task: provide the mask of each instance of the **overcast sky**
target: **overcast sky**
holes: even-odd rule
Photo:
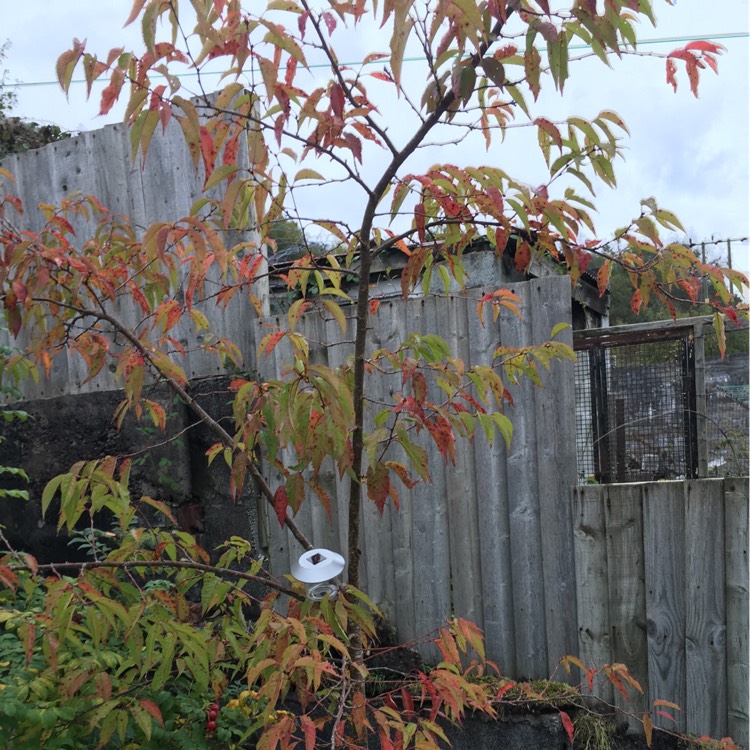
[[[748,171],[748,0],[726,0],[716,5],[700,0],[679,0],[673,8],[663,0],[653,0],[659,27],[641,27],[642,51],[668,52],[686,43],[676,38],[707,38],[720,42],[727,48],[719,63],[719,77],[709,71],[702,74],[699,100],[692,97],[682,65],[677,94],[665,83],[664,60],[651,57],[613,61],[614,71],[588,61],[573,69],[562,100],[553,95],[541,99],[533,113],[557,117],[575,114],[594,118],[601,109],[615,109],[628,124],[632,136],[625,142],[626,160],[618,165],[618,190],[599,189],[597,195],[599,237],[604,237],[638,213],[641,197],[656,196],[660,205],[677,213],[692,240],[747,238],[749,220]],[[53,3],[48,0],[25,0],[4,16],[0,38],[12,42],[5,62],[11,81],[21,81],[15,114],[41,122],[51,122],[72,130],[96,129],[121,118],[116,110],[106,118],[99,118],[97,88],[87,104],[84,85],[74,85],[68,102],[54,81],[56,59],[75,37],[87,40],[87,49],[103,56],[113,46],[140,49],[139,27],[121,28],[132,3],[122,0],[67,0]],[[528,132],[512,145],[494,147],[489,155],[481,147],[443,148],[419,156],[414,166],[439,162],[486,164],[500,167],[532,185],[543,179],[534,134]],[[733,244],[734,266],[747,270],[748,243]],[[353,54],[372,51],[361,32],[346,39]],[[649,43],[645,41],[666,39],[671,41]]]

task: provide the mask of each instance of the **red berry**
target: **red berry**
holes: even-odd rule
[[[209,705],[209,710],[218,712],[220,709],[220,707],[218,703],[212,703],[210,704]]]
[[[219,713],[219,711],[215,709],[211,708],[208,712],[207,716],[209,721],[214,721],[217,717]]]
[[[209,720],[206,725],[206,730],[210,732],[213,732],[216,728],[217,725],[215,721],[211,720]]]

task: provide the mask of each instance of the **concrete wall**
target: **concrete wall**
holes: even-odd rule
[[[28,485],[10,477],[0,477],[0,486],[26,488],[31,493],[29,502],[7,498],[0,503],[0,525],[5,526],[4,533],[14,548],[32,553],[42,562],[85,558],[68,546],[68,536],[56,532],[57,504],[53,503],[46,519],[41,516],[41,496],[46,483],[60,473],[67,472],[75,461],[96,459],[108,455],[128,457],[133,461],[131,492],[133,499],[145,495],[169,502],[183,530],[194,533],[205,548],[211,550],[232,535],[239,535],[257,543],[257,511],[255,489],[251,484],[236,504],[228,496],[229,477],[226,465],[218,459],[209,469],[204,453],[216,440],[204,427],[194,425],[192,414],[163,391],[155,396],[169,414],[168,431],[178,438],[164,444],[165,435],[127,418],[119,432],[111,417],[122,396],[117,391],[79,395],[69,395],[14,404],[14,408],[23,409],[31,415],[30,421],[4,423],[2,433],[5,439],[0,445],[0,465],[23,467],[32,479]],[[229,395],[226,378],[194,382],[192,390],[202,404],[216,419],[229,416]]]

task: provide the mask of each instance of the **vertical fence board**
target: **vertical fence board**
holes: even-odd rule
[[[414,633],[419,636],[429,633],[442,623],[450,613],[452,604],[451,591],[449,535],[445,475],[442,459],[434,445],[425,444],[428,453],[432,484],[419,483],[411,492],[413,560],[412,574],[416,583],[414,590]],[[439,330],[434,299],[410,299],[406,305],[407,331],[435,332]],[[429,648],[424,651],[428,659],[438,658],[438,650]],[[434,385],[428,386],[428,398],[435,399],[439,397]]]
[[[608,566],[604,506],[608,498],[608,488],[604,486],[574,488],[573,496],[576,579],[578,583],[577,596],[579,655],[586,668],[598,668],[612,662],[609,632],[610,626],[608,587]],[[592,694],[609,703],[613,701],[613,687],[609,681],[597,681]]]
[[[414,510],[410,492],[399,484],[400,508],[396,510],[390,507],[385,510],[390,519],[393,577],[389,585],[386,602],[379,602],[392,617],[392,621],[402,639],[408,642],[420,634],[415,631],[415,625],[413,560],[412,519]],[[406,337],[406,320],[402,302],[383,301],[374,320],[372,335],[373,348],[396,350]],[[401,373],[394,372],[391,376],[378,375],[381,385],[378,395],[382,402],[375,407],[375,412],[385,409],[387,404],[392,403],[393,395],[401,390]],[[391,452],[390,457],[406,463],[404,455]]]
[[[363,570],[363,580],[367,580],[367,592],[374,602],[378,602],[388,612],[392,605],[394,593],[393,588],[394,569],[392,536],[392,501],[388,499],[381,515],[374,502],[367,497],[367,485],[363,485],[362,530],[360,541],[365,566]],[[373,416],[383,407],[375,405],[390,400],[384,378],[377,374],[373,377],[365,377],[365,396],[368,401],[365,408],[365,430],[373,429]],[[379,346],[378,337],[374,330],[371,334],[370,353]],[[378,328],[384,325],[389,328],[388,321],[378,320]]]
[[[688,481],[685,486],[686,496],[686,577],[685,581],[686,605],[686,702],[684,706],[687,731],[696,734],[708,734],[714,737],[725,737],[727,731],[726,642],[724,519],[723,480]]]
[[[624,664],[630,673],[646,691],[648,684],[648,658],[646,632],[645,573],[642,494],[641,485],[622,485],[607,487],[607,498],[604,506],[605,514],[607,555],[608,563],[611,661]],[[617,690],[613,694],[615,705],[627,714],[639,715],[648,708],[647,696],[631,691],[628,702]],[[632,728],[637,728],[637,724],[631,720]]]
[[[561,451],[560,446],[574,446],[576,441],[575,411],[560,408],[560,403],[575,403],[575,370],[573,361],[560,360],[551,363],[550,371],[541,370],[544,387],[537,389],[534,395],[536,434],[535,452],[541,536],[543,540],[542,557],[549,675],[557,670],[561,657],[577,653],[578,637],[575,616],[576,589],[570,496],[570,488],[576,484],[576,466],[566,451]],[[548,340],[554,327],[572,320],[571,295],[559,294],[559,279],[551,277],[534,280],[531,286],[531,318],[533,343],[540,344]],[[568,329],[557,334],[556,340],[572,346],[572,331]]]
[[[549,675],[547,655],[542,544],[539,504],[540,500],[535,458],[536,430],[534,411],[535,386],[526,378],[517,386],[510,386],[515,405],[507,412],[513,423],[513,437],[507,453],[506,491],[509,504],[513,571],[514,629],[521,637],[516,637],[516,668],[524,676],[539,678]],[[522,321],[512,316],[505,319],[500,331],[501,345],[519,348],[531,342],[532,334],[533,297],[530,283],[513,288],[521,299]]]
[[[482,572],[480,563],[477,498],[473,453],[474,445],[457,436],[455,462],[444,461],[447,500],[449,516],[449,530],[453,611],[456,616],[472,620],[480,629],[484,627],[482,607]],[[466,299],[451,297],[441,303],[447,306],[444,328],[435,330],[446,339],[454,355],[469,363],[469,330]]]
[[[501,491],[506,485],[506,451],[503,437],[496,431],[492,445],[486,438],[481,427],[477,427],[477,434],[473,443],[474,465],[478,511],[478,543],[482,576],[482,600],[484,631],[488,658],[496,663],[504,674],[516,674],[515,645],[516,634],[513,624],[513,567],[511,557],[511,539],[507,493]],[[492,324],[489,319],[490,313],[488,308],[485,312],[485,326],[476,325],[469,328],[470,356],[472,364],[486,364],[492,361],[494,351],[499,341],[498,333],[505,317],[513,314],[503,310],[497,324]]]
[[[661,485],[644,485],[644,518],[646,605],[648,642],[649,684],[649,704],[655,699],[669,700],[682,707],[686,704],[685,663],[685,516],[683,484],[668,482]],[[675,724],[656,715],[654,725],[685,731],[684,713],[677,713]]]
[[[750,746],[748,707],[750,703],[750,682],[748,636],[750,631],[748,593],[748,479],[725,479],[724,483],[725,489],[725,525],[727,646],[727,698],[728,734],[744,748]]]

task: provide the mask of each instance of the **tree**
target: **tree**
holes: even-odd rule
[[[13,153],[19,153],[61,140],[70,135],[55,125],[49,124],[41,125],[8,115],[17,102],[15,92],[8,84],[8,74],[4,69],[0,75],[0,158]],[[5,58],[10,43],[7,41],[0,46],[0,65]]]
[[[483,651],[477,632],[468,623],[452,622],[437,638],[446,663],[421,682],[421,709],[409,708],[412,693],[399,693],[402,711],[393,710],[391,691],[371,702],[365,692],[364,648],[374,629],[359,587],[359,530],[363,495],[380,509],[399,498],[398,487],[429,480],[431,469],[416,434],[433,440],[445,461],[453,460],[457,438],[472,439],[477,426],[510,439],[506,384],[573,353],[559,342],[496,352],[494,362],[468,369],[437,337],[411,335],[394,350],[367,355],[367,324],[378,308],[370,296],[370,268],[377,255],[399,247],[408,258],[402,277],[404,296],[421,283],[427,289],[434,268],[463,284],[462,254],[474,239],[486,238],[499,256],[516,236],[514,262],[520,271],[547,257],[566,264],[574,282],[597,256],[599,291],[605,291],[613,266],[622,266],[633,279],[632,306],[641,309],[656,297],[669,307],[672,284],[694,295],[696,271],[713,279],[716,314],[735,315],[730,291],[745,281],[740,273],[704,264],[685,246],[661,241],[659,228],[680,229],[679,219],[649,198],[638,215],[611,239],[583,240],[583,231],[596,232],[589,212],[595,181],[615,186],[614,166],[626,126],[613,110],[556,123],[532,110],[544,83],[561,91],[574,65],[568,47],[577,39],[604,62],[636,51],[636,20],[655,21],[648,1],[612,0],[600,14],[595,3],[579,2],[553,13],[546,0],[405,2],[336,2],[319,11],[304,0],[273,0],[261,9],[231,0],[194,1],[191,16],[166,0],[135,0],[128,21],[142,24],[145,50],[140,56],[117,47],[99,58],[78,41],[57,61],[58,78],[67,91],[79,67],[88,84],[107,76],[100,112],[124,98],[134,157],[147,158],[150,143],[170,121],[178,122],[207,190],[224,184],[223,199],[204,198],[184,221],[154,224],[139,238],[125,220],[110,215],[93,196],[73,197],[47,211],[48,226],[34,237],[16,231],[8,219],[22,207],[6,194],[0,283],[9,329],[30,336],[29,355],[45,370],[63,347],[75,350],[93,378],[109,362],[120,372],[125,396],[116,418],[145,417],[164,428],[165,412],[143,389],[147,374],[165,382],[218,437],[208,460],[221,456],[231,467],[233,494],[250,478],[303,547],[311,545],[292,517],[302,502],[331,502],[316,480],[325,460],[348,480],[348,585],[334,604],[326,600],[319,615],[294,599],[287,619],[266,608],[249,637],[235,619],[242,594],[223,581],[248,549],[232,539],[213,567],[191,539],[158,529],[126,534],[137,513],[127,491],[128,466],[111,459],[80,464],[47,487],[45,507],[60,493],[62,522],[71,529],[82,515],[106,506],[120,520],[122,543],[73,581],[41,582],[34,560],[7,557],[2,580],[28,598],[43,597],[47,621],[15,618],[27,663],[36,655],[38,626],[45,674],[79,711],[92,711],[89,728],[104,746],[117,732],[123,745],[137,735],[162,743],[168,677],[219,693],[242,672],[262,697],[247,733],[265,727],[259,747],[287,746],[303,736],[309,749],[325,725],[333,744],[358,744],[366,730],[380,734],[382,745],[438,742],[437,713],[456,719],[469,707],[494,712],[491,697],[466,678],[458,651]],[[268,356],[284,338],[294,351],[288,379],[270,382],[234,380],[234,427],[229,431],[190,397],[173,329],[185,318],[199,331],[210,325],[204,305],[248,292],[263,313],[252,289],[265,272],[261,247],[273,245],[272,227],[288,216],[326,230],[343,251],[322,260],[310,252],[294,261],[287,282],[301,293],[289,310],[287,327],[267,334],[260,348]],[[535,130],[550,180],[534,189],[495,166],[436,165],[422,171],[418,157],[437,137],[456,144],[476,133],[488,146],[518,123]],[[357,275],[352,363],[336,370],[311,363],[296,323],[316,303],[345,326],[343,274]],[[666,57],[668,81],[676,87],[679,63],[696,94],[700,69],[717,69],[718,44],[693,42]],[[318,192],[344,182],[352,216],[337,216],[330,201],[321,217],[302,216],[298,207],[306,187]],[[202,615],[219,608],[222,620],[216,629],[169,630],[170,617],[184,623],[187,592],[196,585],[201,588]],[[387,51],[374,50],[353,68],[339,45],[365,24]],[[376,407],[367,399],[368,380],[382,372],[401,373],[403,388],[388,405]],[[104,669],[87,644],[124,642],[130,655],[115,675]],[[76,601],[98,609],[108,624],[75,623],[87,637],[71,640],[65,618]],[[404,75],[405,54],[416,47],[423,59],[425,89],[414,93]],[[127,578],[132,567],[141,578],[157,567],[175,592],[167,598]],[[246,227],[249,216],[261,234],[260,246],[226,245],[222,233]],[[520,310],[514,294],[499,289],[479,299],[480,320],[483,308]],[[69,217],[98,214],[99,230],[87,241],[74,237]],[[61,643],[80,667],[72,681],[59,682]],[[304,706],[299,717],[278,714],[277,707],[292,687]],[[130,328],[116,313],[123,298],[140,310],[144,324]],[[210,95],[202,86],[205,72],[223,67],[224,87]],[[237,347],[218,336],[207,345],[224,359],[237,360]],[[200,99],[184,96],[178,70],[196,74]],[[247,575],[289,593],[254,564]],[[239,167],[238,150],[246,142],[253,173]],[[324,81],[308,78],[317,59],[328,65]],[[204,283],[212,273],[222,284],[215,300]],[[428,399],[428,382],[440,382],[441,401]],[[271,487],[263,466],[279,471],[281,482]],[[146,497],[143,502],[168,516],[168,508]],[[151,694],[137,681],[154,675]],[[374,429],[366,430],[366,411],[372,410]],[[239,667],[229,668],[226,643]],[[412,129],[395,134],[394,121]]]

